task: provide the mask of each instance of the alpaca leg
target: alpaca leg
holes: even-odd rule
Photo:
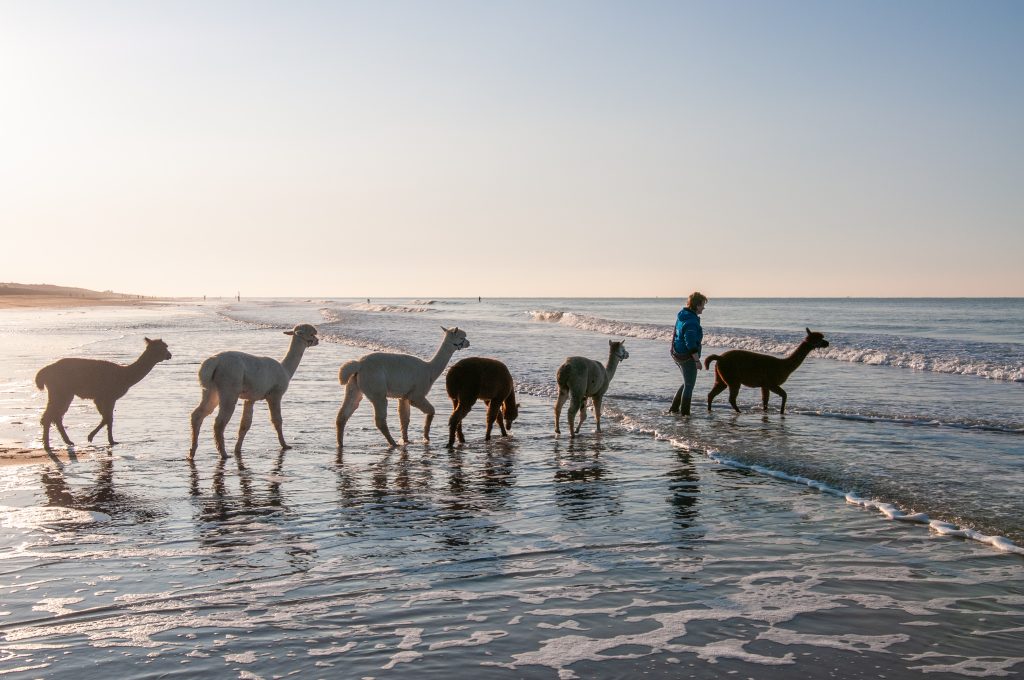
[[[585,396],[580,400],[579,411],[579,420],[577,426],[576,431],[577,435],[586,417],[587,403],[587,397]]]
[[[503,401],[498,406],[496,418],[499,428],[502,437],[506,437],[508,433],[507,433],[504,422],[504,417],[506,410]]]
[[[600,423],[601,423],[602,396],[593,396],[593,406],[596,425],[596,432],[600,433],[601,431]]]
[[[201,402],[191,414],[191,445],[188,457],[189,459],[193,458],[198,446],[198,438],[200,429],[203,422],[213,411],[219,402],[218,394],[216,390],[210,389],[204,389],[202,393]]]
[[[105,402],[95,401],[94,403],[97,410],[101,416],[101,420],[97,426],[87,435],[87,441],[91,443],[96,435],[107,423],[107,419],[105,407],[106,406]]]
[[[560,428],[559,423],[562,409],[569,396],[569,392],[566,388],[560,387],[558,396],[554,408],[555,432],[556,434],[560,434]]]
[[[431,426],[435,413],[435,409],[425,396],[415,398],[410,400],[411,404],[421,411],[425,414],[423,433],[423,437],[425,441],[429,441],[429,434]]]
[[[243,441],[252,423],[254,408],[254,400],[244,400],[243,405],[243,409],[236,444],[234,448],[234,453],[237,454],[241,453]]]
[[[281,408],[281,394],[270,394],[266,399],[269,407],[271,420],[277,434],[280,446],[283,451],[291,448],[286,442],[283,433],[283,422]]]
[[[48,402],[41,419],[41,423],[43,427],[43,449],[50,453],[49,435],[50,425],[55,425],[59,433],[67,446],[74,446],[73,442],[69,438],[63,425],[62,419],[74,398],[73,393],[67,395],[55,393],[51,389],[48,393]]]
[[[490,441],[493,424],[497,421],[501,430],[502,436],[506,435],[501,417],[501,401],[494,399],[489,401],[487,405],[485,441]]]
[[[769,387],[761,387],[762,401],[762,406],[764,411],[767,412],[768,408],[769,394]]]
[[[773,392],[781,397],[780,415],[784,415],[785,407],[787,399],[787,393],[779,386],[773,386],[768,388]]]
[[[726,383],[716,378],[716,381],[707,396],[708,411],[710,412],[712,407],[711,405],[714,398],[728,387]]]
[[[404,444],[408,444],[410,440],[408,436],[408,429],[411,413],[411,409],[409,400],[400,397],[397,401],[397,409],[399,417],[401,437]]]
[[[346,385],[346,390],[344,399],[336,420],[337,436],[337,443],[339,448],[343,447],[343,440],[345,427],[348,421],[359,405],[363,395],[354,377]]]
[[[375,413],[375,423],[379,431],[384,435],[390,446],[394,447],[398,445],[393,438],[388,428],[386,411],[387,403],[386,395],[379,395],[374,397],[369,397]]]
[[[582,424],[582,414],[578,425],[575,425],[576,414],[581,410],[581,400],[576,398],[574,394],[569,400],[569,404],[567,417],[569,427],[570,437],[574,438],[579,431],[579,428]]]
[[[101,416],[101,421],[92,432],[91,431],[87,438],[90,443],[100,429],[107,426],[108,442],[111,446],[116,444],[112,436],[112,423],[114,406],[114,402],[104,401],[96,401],[96,407]]]
[[[457,399],[453,401],[453,412],[449,420],[449,435],[448,448],[453,447],[457,435],[460,443],[465,443],[465,439],[462,433],[462,421],[472,408],[473,402],[465,399],[465,401]]]
[[[221,397],[220,406],[214,424],[214,435],[216,447],[222,457],[227,457],[225,444],[224,433],[226,426],[233,414],[237,400],[237,395],[231,395],[231,398]]]
[[[729,402],[730,404],[736,412],[741,412],[737,404],[737,399],[740,388],[740,384],[738,382],[737,384],[729,386]]]

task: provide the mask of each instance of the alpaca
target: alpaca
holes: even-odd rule
[[[465,332],[456,327],[449,329],[442,327],[444,337],[433,358],[428,362],[407,354],[385,353],[372,353],[342,365],[339,372],[339,380],[345,387],[345,397],[336,419],[338,449],[342,449],[345,426],[365,394],[374,408],[376,425],[391,447],[397,446],[388,428],[386,410],[388,397],[397,398],[402,440],[407,445],[410,406],[415,406],[425,414],[423,437],[429,441],[429,432],[435,409],[427,399],[426,395],[449,361],[454,352],[470,346]]]
[[[279,362],[271,357],[258,357],[238,351],[228,351],[217,354],[205,360],[200,367],[198,375],[202,391],[201,402],[191,414],[191,446],[188,457],[193,458],[198,446],[198,436],[203,421],[220,404],[214,424],[214,435],[217,451],[226,458],[224,431],[240,398],[245,402],[234,453],[240,454],[244,438],[251,425],[255,400],[266,400],[274,427],[282,450],[290,448],[283,437],[282,426],[281,401],[306,349],[319,344],[316,327],[308,324],[300,324],[284,334],[292,336],[287,355]]]
[[[471,357],[459,361],[450,368],[446,376],[446,390],[453,403],[453,412],[449,422],[449,436],[448,447],[453,447],[456,434],[460,443],[465,443],[461,422],[469,412],[477,399],[483,399],[487,407],[485,441],[490,440],[493,423],[497,420],[502,436],[506,436],[518,414],[518,405],[515,399],[513,379],[506,365],[498,360],[480,357]]]
[[[736,412],[740,412],[736,402],[741,385],[761,388],[763,410],[768,410],[769,391],[780,395],[782,399],[779,415],[783,415],[788,394],[781,388],[781,384],[797,369],[812,350],[829,346],[822,333],[813,332],[806,328],[807,336],[789,356],[781,358],[744,350],[730,350],[720,355],[711,355],[705,359],[705,368],[710,368],[710,363],[717,360],[715,371],[715,382],[707,397],[709,412],[714,398],[728,387],[729,391],[729,402]]]
[[[624,341],[609,341],[609,354],[606,367],[597,361],[583,357],[575,356],[567,358],[558,370],[556,375],[559,392],[554,410],[555,416],[555,433],[560,434],[559,422],[562,408],[566,400],[570,398],[568,414],[569,433],[571,438],[577,434],[585,418],[587,397],[592,398],[597,432],[601,431],[600,425],[602,401],[620,361],[627,359],[629,355],[624,346]],[[579,422],[574,429],[574,421],[577,410],[580,415]]]
[[[103,426],[107,427],[108,443],[112,446],[116,444],[112,435],[112,425],[115,402],[150,372],[157,363],[172,358],[166,344],[160,339],[153,340],[145,338],[146,347],[141,356],[132,364],[120,365],[108,361],[78,358],[64,358],[41,369],[36,375],[35,382],[39,390],[46,388],[48,395],[47,405],[41,419],[43,430],[43,449],[51,453],[49,438],[50,426],[54,424],[67,446],[75,446],[67,434],[63,424],[63,418],[75,396],[92,400],[101,416],[101,422],[87,436],[89,443]]]

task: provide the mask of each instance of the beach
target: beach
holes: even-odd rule
[[[722,403],[685,420],[663,413],[680,379],[666,349],[676,302],[652,300],[361,300],[313,298],[3,311],[0,431],[5,458],[19,464],[0,466],[0,672],[11,678],[152,675],[434,677],[469,671],[488,678],[691,677],[1002,677],[1020,674],[1024,658],[1024,557],[1014,551],[1021,543],[1021,453],[1019,301],[971,304],[976,326],[956,326],[956,341],[927,301],[894,302],[883,315],[874,302],[712,300],[705,315],[706,354],[738,346],[785,354],[808,325],[830,337],[830,352],[811,357],[787,383],[787,416],[760,410],[758,389],[741,391],[739,415]],[[350,421],[343,452],[335,447],[334,419],[344,393],[336,375],[341,364],[374,349],[432,355],[444,325],[464,328],[473,345],[452,357],[491,356],[506,361],[516,381],[521,410],[509,437],[483,442],[484,406],[478,403],[464,421],[467,444],[446,448],[449,404],[441,378],[428,395],[437,410],[429,443],[420,439],[422,414],[413,408],[410,445],[388,449],[365,400]],[[195,374],[204,358],[227,348],[280,358],[289,344],[283,332],[301,322],[318,326],[322,343],[306,350],[283,402],[284,433],[293,448],[281,451],[262,403],[240,457],[219,458],[207,419],[194,461],[187,460],[189,414],[200,398]],[[172,354],[117,403],[114,447],[86,445],[85,434],[100,420],[91,403],[75,400],[65,419],[75,450],[41,453],[38,420],[46,399],[32,382],[36,370],[60,356],[87,356],[128,363],[142,352],[145,337],[165,339]],[[600,435],[590,414],[575,440],[553,434],[554,370],[568,353],[604,359],[610,339],[624,339],[630,352],[609,389]],[[711,378],[702,371],[695,398],[706,394]],[[241,409],[226,430],[231,450]],[[399,416],[391,403],[388,423],[397,434]]]

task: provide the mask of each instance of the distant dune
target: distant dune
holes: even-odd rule
[[[133,294],[129,294],[106,291],[101,292],[82,288],[59,286],[47,284],[25,284],[9,283],[0,283],[0,309],[110,305],[126,305],[149,304],[159,299]]]

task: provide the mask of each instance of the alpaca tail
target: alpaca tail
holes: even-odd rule
[[[705,369],[708,370],[710,367],[711,362],[720,359],[720,355],[710,355],[705,359],[704,364]]]
[[[219,363],[214,356],[204,361],[199,369],[198,376],[200,384],[204,389],[209,388],[212,384],[215,373]]]
[[[46,366],[38,371],[35,378],[35,383],[38,389],[42,391],[45,388],[50,366]]]
[[[556,372],[556,382],[560,388],[567,388],[569,385],[571,371],[568,363],[563,363]]]
[[[361,362],[358,360],[353,360],[347,362],[342,365],[339,371],[339,380],[342,385],[347,384],[350,379],[358,374],[361,367]]]

